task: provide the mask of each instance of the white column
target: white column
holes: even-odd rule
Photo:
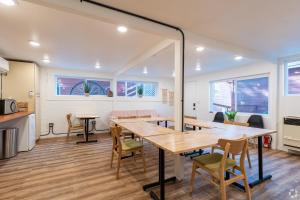
[[[182,86],[183,88],[182,81],[182,75],[183,71],[182,66],[182,48],[181,41],[176,39],[175,44],[175,80],[174,101],[174,110],[175,126],[175,130],[177,130],[181,131],[182,127],[182,123],[181,119],[182,113]],[[175,175],[178,180],[182,180],[184,175],[184,157],[182,156],[176,155],[175,162]]]

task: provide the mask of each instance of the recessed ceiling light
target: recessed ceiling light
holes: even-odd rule
[[[99,62],[97,62],[95,66],[96,69],[100,69],[101,67]]]
[[[39,47],[40,45],[41,44],[35,41],[31,40],[30,39],[29,44],[34,47]]]
[[[195,68],[196,71],[201,71],[201,67],[199,63],[198,63]]]
[[[0,3],[5,5],[8,6],[12,6],[16,5],[17,1],[16,3],[16,0],[0,0]]]
[[[120,33],[126,33],[128,29],[126,28],[128,27],[122,26],[118,26],[117,29]]]
[[[196,50],[197,52],[201,52],[204,51],[205,47],[201,46],[197,47]]]
[[[243,59],[243,57],[241,56],[235,56],[234,59],[238,61]]]
[[[144,67],[143,72],[143,74],[148,74],[148,72],[147,67]]]
[[[49,62],[50,64],[50,60],[48,56],[44,56],[43,61],[42,59],[43,62],[48,64]]]
[[[173,71],[172,76],[173,77],[175,77],[175,71]]]

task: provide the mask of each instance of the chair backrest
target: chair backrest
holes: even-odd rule
[[[241,154],[240,159],[240,166],[244,167],[244,162],[246,155],[248,146],[248,142],[247,138],[242,138],[237,140],[219,139],[218,141],[218,145],[224,149],[224,153],[221,165],[224,169],[226,162],[226,160],[229,154],[230,153],[234,155]]]
[[[248,127],[249,125],[249,123],[239,122],[233,122],[233,125],[242,126]]]
[[[66,115],[67,120],[68,124],[68,127],[71,128],[72,126],[72,121],[71,120],[72,114],[70,113]]]
[[[261,115],[251,115],[248,120],[247,123],[248,123],[250,127],[260,128],[264,128],[264,126],[263,119]]]
[[[135,116],[119,116],[116,118],[121,119],[135,119],[137,117]]]
[[[197,119],[197,117],[192,116],[184,115],[185,118],[192,119]]]
[[[120,137],[122,130],[122,128],[118,126],[112,126],[111,128],[111,132],[113,144],[113,149],[118,152],[121,152],[122,151],[122,147]]]
[[[151,115],[142,115],[144,116],[140,116],[137,118],[151,118]]]
[[[222,112],[217,112],[215,115],[213,122],[225,123],[224,122],[224,113]]]

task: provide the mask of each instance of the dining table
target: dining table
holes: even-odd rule
[[[95,120],[93,119],[99,118],[99,116],[92,114],[79,114],[75,116],[77,117],[75,118],[77,118],[84,121],[85,124],[84,127],[85,140],[83,141],[77,141],[76,144],[87,143],[95,143],[99,141],[97,140],[89,140],[89,121],[91,120]]]
[[[263,153],[262,136],[276,133],[276,130],[254,128],[223,124],[216,124],[199,120],[197,124],[193,122],[194,125],[199,126],[210,126],[210,128],[206,128],[199,130],[184,132],[174,130],[163,127],[155,126],[155,124],[150,124],[145,121],[138,119],[127,121],[115,121],[117,125],[130,131],[151,143],[159,149],[158,175],[159,176],[157,181],[143,185],[143,191],[151,190],[150,193],[151,198],[157,200],[165,200],[165,184],[171,182],[176,182],[177,178],[176,176],[165,178],[165,150],[175,155],[181,155],[185,152],[216,146],[219,139],[229,139],[233,140],[243,138],[245,137],[249,139],[254,138],[258,138],[258,177],[256,177],[252,180],[250,180],[249,186],[252,188],[272,178],[272,175],[264,175],[263,164]],[[244,191],[245,186],[237,182],[232,183]],[[152,189],[158,187],[159,187],[159,195]]]

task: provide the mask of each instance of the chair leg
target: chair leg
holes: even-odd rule
[[[111,169],[113,165],[114,154],[114,151],[112,149],[111,162]]]
[[[244,179],[244,184],[246,192],[247,198],[249,200],[251,200],[251,192],[248,181],[246,174],[244,174],[245,178]]]
[[[249,149],[247,149],[247,161],[248,159],[249,168],[253,168],[252,167],[250,156]]]
[[[226,200],[227,199],[226,196],[226,187],[225,180],[224,179],[220,179],[220,199],[222,200]]]
[[[117,167],[117,171],[116,178],[119,179],[119,175],[121,160],[121,156],[123,155],[118,154],[118,160]]]
[[[192,172],[191,176],[190,185],[190,192],[192,195],[194,183],[195,182],[196,168],[196,164],[197,163],[193,162]]]
[[[143,161],[144,171],[145,173],[146,171],[146,164],[145,160],[144,149],[142,148],[141,152]]]

